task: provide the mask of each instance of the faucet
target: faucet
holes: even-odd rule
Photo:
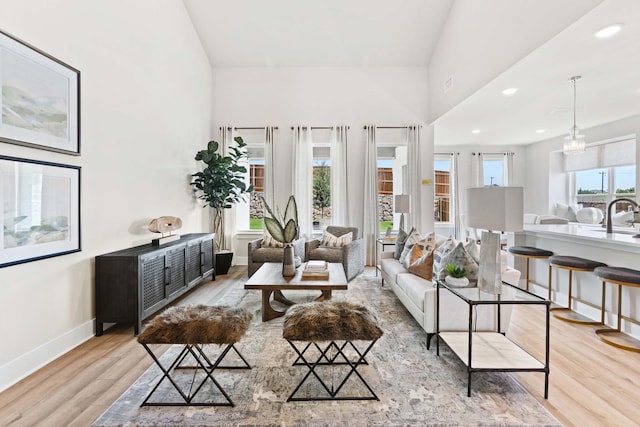
[[[611,216],[611,212],[612,206],[618,202],[623,201],[629,202],[634,205],[637,209],[640,208],[640,206],[634,200],[627,198],[618,198],[609,203],[607,208],[606,225],[606,233],[609,234],[613,233],[612,226]]]

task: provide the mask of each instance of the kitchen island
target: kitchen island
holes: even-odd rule
[[[638,232],[632,228],[614,228],[614,232],[609,235],[601,225],[572,223],[541,225],[525,224],[524,231],[508,235],[508,245],[521,245],[532,246],[553,251],[555,255],[575,256],[605,263],[613,267],[624,267],[640,270],[640,238],[634,237]],[[600,320],[602,293],[602,283],[590,272],[580,272],[573,275],[573,310],[594,320]],[[623,287],[622,324],[622,331],[640,340],[640,289],[636,288]],[[538,295],[546,297],[549,277],[548,262],[544,260],[535,260],[530,263],[530,290]],[[561,306],[566,306],[568,298],[568,272],[560,269],[552,269],[552,301]],[[616,285],[606,284],[605,322],[608,326],[615,327],[618,315],[617,310],[618,293]],[[514,267],[522,271],[526,269],[524,260],[514,258]]]

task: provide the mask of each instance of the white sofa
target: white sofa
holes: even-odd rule
[[[427,348],[429,348],[431,339],[436,334],[436,288],[433,281],[427,280],[411,273],[397,260],[393,256],[392,252],[382,252],[381,257],[381,268],[382,284],[388,284],[406,308],[427,333]],[[440,331],[468,331],[468,305],[462,300],[447,290],[441,288],[440,315]],[[487,330],[496,330],[497,322],[497,314],[494,305],[479,305],[474,314],[474,326],[478,331]],[[511,284],[518,285],[521,272],[507,266],[507,253],[502,250],[502,280]],[[500,332],[506,332],[509,324],[512,306],[503,304],[501,311]],[[471,296],[478,293],[478,288],[459,288],[461,293]]]

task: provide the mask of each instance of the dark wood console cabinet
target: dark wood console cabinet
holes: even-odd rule
[[[201,282],[210,274],[215,281],[214,262],[215,258],[214,233],[198,233],[181,236],[180,240],[160,246],[144,245],[105,254],[95,257],[95,270],[96,336],[103,335],[103,324],[108,322],[119,323],[133,323],[135,336],[139,334],[142,321],[168,304],[175,299]]]

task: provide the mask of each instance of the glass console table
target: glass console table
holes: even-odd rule
[[[482,291],[477,288],[457,288],[449,286],[443,281],[437,281],[436,316],[436,354],[439,355],[439,343],[441,338],[450,347],[453,352],[467,367],[468,379],[467,396],[471,395],[471,377],[473,372],[541,372],[545,373],[544,398],[548,399],[549,373],[549,361],[550,301],[512,285],[503,282],[500,295],[496,295]],[[538,360],[500,332],[501,311],[503,305],[523,305],[521,304],[545,306],[546,313],[545,354],[544,361]],[[447,289],[454,295],[468,304],[468,331],[440,331],[440,296],[441,288]],[[497,327],[495,331],[474,331],[474,316],[479,306],[490,305],[496,306],[497,318]]]
[[[378,271],[381,271],[380,258],[382,252],[384,252],[386,246],[395,246],[396,241],[396,237],[386,237],[382,238],[377,238],[376,241],[376,276],[378,275]]]

